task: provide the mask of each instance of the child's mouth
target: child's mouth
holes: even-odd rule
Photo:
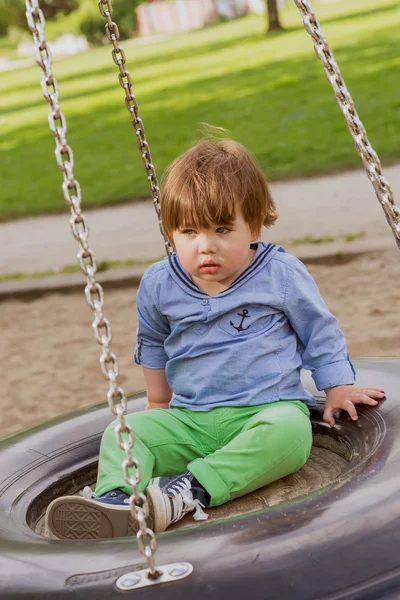
[[[211,262],[204,262],[200,267],[200,271],[204,274],[216,274],[218,271],[220,267],[216,264]]]

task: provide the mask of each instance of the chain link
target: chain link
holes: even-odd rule
[[[293,0],[301,13],[305,28],[312,38],[316,53],[323,65],[325,74],[333,89],[337,103],[344,114],[345,122],[354,140],[356,148],[362,160],[368,176],[375,190],[376,195],[384,211],[388,223],[391,228],[397,244],[400,249],[400,208],[395,204],[393,192],[388,181],[382,174],[382,167],[378,156],[371,146],[365,129],[357,113],[351,96],[346,86],[332,52],[329,47],[309,0]]]
[[[138,487],[142,477],[140,466],[138,462],[132,455],[132,449],[135,442],[132,427],[125,421],[126,407],[126,401],[123,395],[123,391],[115,383],[115,387],[108,395],[108,402],[119,423],[115,429],[116,440],[119,447],[125,454],[125,459],[121,465],[126,483],[131,486],[133,491],[129,501],[132,516],[138,524],[137,541],[140,552],[146,557],[148,566],[148,577],[155,579],[162,574],[155,568],[154,555],[157,548],[155,535],[151,529],[147,527],[146,519],[149,515],[149,506],[146,496],[139,492]],[[118,77],[120,85],[125,91],[125,105],[131,116],[132,124],[138,140],[139,149],[146,172],[151,194],[158,219],[161,233],[163,237],[167,254],[171,253],[172,249],[161,225],[159,188],[158,181],[151,157],[149,145],[146,139],[142,120],[139,116],[138,105],[135,97],[132,92],[132,81],[129,71],[125,70],[126,57],[125,53],[118,43],[120,36],[118,26],[111,18],[113,10],[111,0],[98,0],[98,4],[101,15],[108,21],[105,26],[106,34],[113,47],[112,52],[112,58],[119,70]],[[107,355],[103,354],[100,360],[103,373],[112,374],[116,381],[118,370],[117,356],[109,352]],[[104,319],[98,319],[93,325],[97,341],[107,341],[110,336],[110,330],[109,323]],[[84,265],[87,269],[88,258],[85,253],[81,258],[86,260]],[[81,232],[86,230],[85,226],[81,226],[79,236]],[[94,266],[89,262],[89,268]]]
[[[45,18],[37,0],[25,0],[27,23],[33,35],[36,62],[42,70],[41,85],[44,97],[49,104],[49,127],[55,138],[56,145],[55,154],[57,163],[63,174],[63,182],[62,186],[64,197],[71,210],[70,224],[73,235],[80,247],[77,256],[80,267],[87,280],[85,291],[87,302],[94,313],[93,328],[95,338],[102,348],[100,359],[101,370],[109,383],[107,398],[110,409],[119,422],[115,430],[118,445],[125,453],[126,457],[122,466],[125,480],[134,489],[130,501],[132,515],[138,523],[137,541],[141,553],[146,557],[149,567],[148,576],[154,579],[161,573],[155,568],[154,555],[156,548],[155,534],[147,527],[146,519],[149,515],[149,507],[146,497],[137,490],[141,479],[140,466],[131,453],[134,443],[133,429],[125,420],[127,401],[124,391],[118,384],[118,358],[110,349],[111,336],[111,324],[103,314],[104,296],[102,287],[96,280],[97,266],[95,256],[88,243],[89,229],[88,223],[81,209],[81,188],[74,174],[74,155],[66,139],[67,127],[66,119],[59,106],[59,93],[58,84],[52,72],[52,61],[51,52],[45,38]],[[120,67],[121,83],[123,87],[131,85],[130,75],[121,66],[125,61],[125,54],[115,47],[114,60]],[[117,25],[108,22],[111,38],[119,35]],[[104,4],[108,6],[108,13],[112,3],[108,0]],[[133,468],[136,470],[133,476],[128,470]],[[151,163],[150,153],[147,161]],[[127,439],[123,439],[122,435],[127,435]]]
[[[125,70],[126,57],[125,53],[119,45],[119,30],[117,24],[111,19],[113,10],[111,0],[98,0],[99,9],[101,14],[107,21],[105,28],[107,37],[113,46],[112,53],[112,57],[119,70],[118,78],[121,86],[125,92],[125,104],[127,109],[130,113],[133,128],[136,135],[140,154],[142,159],[146,174],[154,207],[157,215],[160,231],[163,238],[167,255],[171,254],[173,250],[169,242],[164,230],[161,219],[160,204],[160,190],[156,173],[151,156],[150,148],[146,138],[145,130],[143,122],[139,115],[139,110],[137,101],[132,91],[132,80],[129,71]]]

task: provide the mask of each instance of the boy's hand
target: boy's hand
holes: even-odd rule
[[[351,418],[355,421],[358,417],[355,405],[362,403],[372,406],[378,405],[377,400],[381,400],[385,397],[385,393],[383,389],[379,388],[361,388],[354,385],[342,385],[326,389],[326,403],[323,418],[332,428],[335,424],[334,414],[341,409],[347,411]]]

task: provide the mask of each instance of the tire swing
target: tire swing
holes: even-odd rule
[[[115,600],[141,587],[146,598],[241,599],[251,592],[253,600],[271,598],[304,600],[309,598],[352,599],[395,598],[400,585],[400,405],[398,398],[400,383],[400,359],[355,360],[359,385],[367,387],[374,378],[383,383],[388,397],[376,408],[361,406],[357,423],[342,415],[333,430],[322,420],[324,395],[317,391],[308,373],[304,375],[303,385],[316,396],[317,408],[311,411],[314,443],[312,458],[300,471],[259,491],[212,510],[206,524],[189,526],[187,520],[163,533],[155,564],[156,543],[153,532],[145,527],[146,500],[137,490],[141,469],[132,457],[133,433],[125,421],[125,413],[143,410],[147,402],[143,392],[127,398],[118,383],[118,359],[110,349],[111,326],[102,312],[103,292],[95,277],[97,264],[88,243],[88,224],[81,210],[81,191],[73,172],[73,153],[66,141],[66,120],[58,105],[58,86],[51,69],[51,56],[44,35],[44,18],[36,0],[26,0],[28,24],[34,36],[37,62],[43,71],[42,89],[49,106],[49,123],[56,140],[56,160],[64,175],[63,191],[72,213],[70,224],[80,246],[78,260],[87,280],[85,295],[94,313],[93,329],[102,350],[100,365],[109,383],[108,404],[85,409],[8,438],[0,443],[0,597],[7,600],[64,599]],[[48,504],[58,495],[75,493],[95,480],[100,438],[109,421],[109,406],[119,422],[116,428],[117,441],[126,455],[122,472],[133,489],[131,500],[132,519],[138,520],[138,553],[129,538],[90,541],[50,540],[43,536],[43,515]],[[400,210],[394,203],[392,191],[382,174],[380,162],[369,143],[350,96],[308,0],[295,0],[350,130],[387,219],[400,247]],[[131,77],[125,69],[125,54],[118,44],[118,27],[111,19],[111,0],[99,0],[100,11],[107,20],[106,33],[114,47],[112,51],[144,163],[156,212],[159,218],[159,188],[143,126],[131,87]],[[172,251],[164,235],[167,252]]]

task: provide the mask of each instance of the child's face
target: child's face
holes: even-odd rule
[[[254,250],[250,249],[250,244],[257,239],[257,235],[253,233],[241,214],[238,210],[236,218],[232,225],[222,226],[213,222],[208,229],[200,229],[186,227],[173,231],[173,242],[177,253],[182,265],[200,289],[209,294],[216,294],[225,289],[244,271],[251,262],[254,255]]]

